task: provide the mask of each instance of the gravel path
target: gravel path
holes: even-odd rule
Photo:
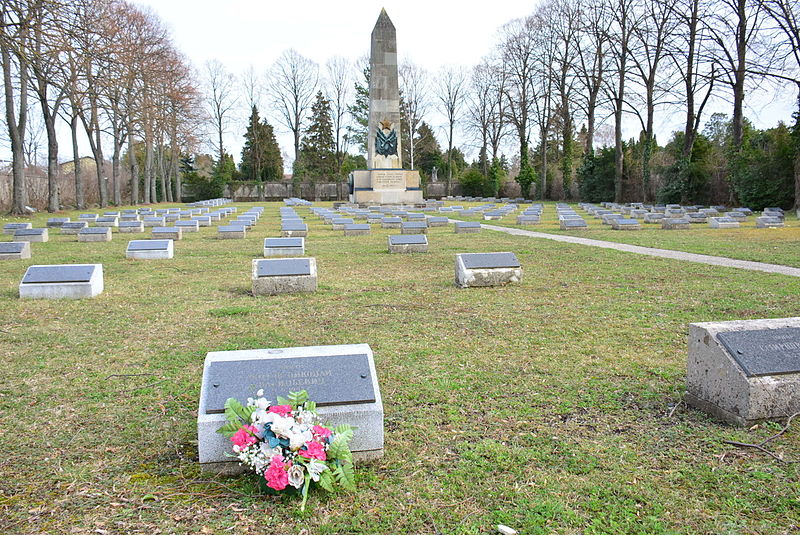
[[[584,245],[671,259],[757,271],[800,277],[800,268],[791,267],[782,265],[740,260],[722,257],[638,246],[571,236],[557,235],[486,224],[482,224],[482,228],[515,235],[546,239],[562,242]]]

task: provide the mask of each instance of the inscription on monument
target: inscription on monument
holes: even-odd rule
[[[717,337],[728,352],[737,362],[748,376],[756,376],[800,373],[800,328],[794,327],[784,327],[786,328],[737,331],[719,333]]]
[[[405,181],[405,170],[372,170],[372,186],[374,190],[405,190],[406,186]]]
[[[258,389],[264,389],[265,398],[275,401],[278,396],[286,396],[288,392],[305,389],[318,406],[369,403],[376,401],[372,382],[367,354],[347,355],[236,361],[211,362],[208,375],[210,388],[206,407],[208,414],[223,413],[225,400],[232,397],[244,403],[247,397],[253,397]]]

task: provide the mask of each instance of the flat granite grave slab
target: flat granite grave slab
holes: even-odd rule
[[[264,248],[263,255],[266,257],[281,256],[296,256],[305,254],[304,247],[304,238],[300,237],[283,237],[279,238],[266,238],[264,242]]]
[[[426,221],[408,221],[401,224],[401,234],[427,234],[428,229]]]
[[[402,234],[400,235],[392,235],[388,236],[388,253],[424,253],[428,251],[428,242],[426,234]]]
[[[118,229],[120,233],[140,233],[144,232],[145,227],[143,221],[120,221]]]
[[[310,399],[317,403],[317,410],[323,423],[331,425],[348,424],[356,428],[350,447],[356,461],[380,458],[384,450],[383,407],[372,350],[367,344],[244,350],[207,353],[204,365],[197,420],[199,462],[202,470],[220,473],[241,473],[243,469],[232,455],[232,442],[215,431],[225,423],[224,404],[228,398],[235,398],[245,405],[247,398],[255,397],[258,390],[263,389],[265,397],[274,403],[278,396],[285,396],[292,391],[307,390]]]
[[[27,259],[31,258],[31,249],[30,242],[25,241],[21,242],[0,242],[0,260],[4,260]]]
[[[8,223],[3,226],[3,234],[10,235],[14,235],[17,230],[24,229],[32,229],[32,223],[26,222],[20,223],[16,222],[14,223]]]
[[[522,214],[517,216],[516,224],[521,225],[535,225],[540,224],[540,215],[528,215]]]
[[[384,217],[381,222],[381,229],[400,229],[403,222],[401,217]]]
[[[247,227],[240,225],[222,225],[217,227],[218,234],[218,238],[225,239],[242,239],[246,238]]]
[[[60,233],[63,235],[77,235],[80,230],[88,227],[88,221],[80,220],[82,221],[75,221],[64,223],[60,228]]]
[[[454,233],[476,233],[480,232],[481,228],[481,224],[478,222],[472,222],[456,221],[454,227]]]
[[[107,242],[112,241],[112,232],[110,227],[87,227],[80,230],[77,235],[77,241],[82,242]]]
[[[435,216],[429,216],[427,219],[427,223],[429,227],[445,227],[449,224],[449,220],[447,217]]]
[[[290,222],[286,223],[282,223],[281,228],[281,237],[307,237],[308,233],[308,226],[304,223],[299,223]]]
[[[691,221],[686,217],[675,218],[673,217],[667,217],[661,221],[661,228],[665,230],[682,230],[689,229],[691,225]]]
[[[619,218],[612,221],[611,226],[613,230],[640,230],[641,226],[638,220],[634,219],[623,218]]]
[[[166,222],[165,217],[153,216],[148,216],[143,219],[144,226],[149,228],[156,227],[160,227],[165,226]]]
[[[181,229],[184,232],[199,232],[199,223],[194,220],[183,220],[175,223],[176,227]]]
[[[756,228],[781,228],[785,226],[783,218],[768,216],[762,216],[757,218],[756,219]]]
[[[182,238],[183,229],[179,227],[153,227],[151,233],[152,239],[162,239],[181,240]]]
[[[463,253],[455,255],[455,283],[459,288],[497,286],[519,282],[522,278],[523,273],[522,268],[515,254],[511,252],[499,252],[495,253]]]
[[[368,224],[354,224],[345,224],[343,230],[344,236],[353,236],[366,235],[370,234],[371,230],[371,226]]]
[[[252,290],[254,295],[275,295],[285,293],[314,292],[317,288],[317,274],[315,257],[305,258],[255,259],[252,263]]]
[[[791,318],[697,323],[689,325],[687,372],[687,392],[685,396],[687,403],[734,425],[750,426],[761,421],[785,417],[800,412],[800,317]]]
[[[737,228],[741,227],[739,221],[734,218],[730,217],[709,217],[709,227],[713,229],[718,229]]]
[[[119,223],[119,218],[116,216],[104,216],[96,218],[93,224],[97,227],[118,227]]]
[[[46,226],[49,228],[59,228],[65,223],[71,222],[69,217],[54,217],[47,220]]]
[[[102,264],[67,264],[63,265],[35,265],[29,266],[19,285],[19,298],[36,299],[56,299],[65,298],[69,299],[90,298],[100,294],[104,290],[103,271]]]
[[[160,240],[153,239],[151,240],[133,240],[129,241],[126,251],[126,258],[131,259],[172,259],[174,256],[174,243],[172,239]]]
[[[577,219],[561,219],[559,223],[561,230],[569,230],[584,229],[588,228],[588,225],[584,219],[579,218]]]
[[[16,241],[41,242],[49,242],[49,231],[45,228],[20,228],[15,231],[12,238]]]

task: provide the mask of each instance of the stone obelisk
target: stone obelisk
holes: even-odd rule
[[[402,170],[400,109],[396,29],[383,8],[371,35],[369,113],[367,139],[367,170],[352,171],[350,179],[351,189],[350,202],[364,204],[415,204],[423,201],[419,172]]]
[[[386,11],[382,9],[371,36],[368,139],[368,169],[402,168],[400,136],[400,111],[396,30]]]

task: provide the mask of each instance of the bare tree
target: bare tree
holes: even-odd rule
[[[217,60],[210,60],[205,63],[206,79],[207,107],[211,118],[214,123],[217,140],[217,151],[221,162],[225,155],[223,139],[228,127],[230,116],[236,105],[238,98],[235,92],[235,79],[233,75],[226,71],[222,63]]]
[[[283,52],[270,69],[268,81],[269,92],[274,104],[274,110],[280,120],[292,133],[294,137],[294,160],[298,161],[301,133],[302,135],[302,124],[313,103],[317,89],[318,81],[318,65],[292,49]]]
[[[326,81],[326,91],[331,110],[331,115],[336,151],[337,173],[341,171],[346,152],[348,139],[344,133],[347,127],[346,120],[348,116],[348,108],[353,90],[352,79],[352,64],[345,58],[336,56],[329,59],[326,63],[327,76]]]
[[[589,154],[593,152],[597,109],[602,104],[600,100],[604,80],[608,67],[609,37],[610,11],[608,3],[604,0],[585,0],[580,4],[581,10],[581,28],[577,50],[576,74],[582,90],[578,92],[582,98],[577,99],[578,104],[583,110],[586,120],[586,137],[584,149],[584,154]]]
[[[454,143],[454,134],[456,125],[459,121],[467,98],[468,84],[467,86],[468,77],[465,69],[451,66],[442,68],[437,77],[435,92],[437,98],[439,110],[445,117],[447,122],[446,129],[448,144],[447,161],[448,169],[446,183],[446,194],[450,195],[452,180],[452,154]]]
[[[531,83],[533,121],[538,125],[540,142],[540,180],[541,184],[540,195],[542,199],[546,198],[548,183],[548,142],[555,117],[553,112],[554,98],[557,94],[556,87],[558,77],[555,71],[558,42],[553,26],[547,23],[550,15],[540,10],[534,16],[530,17],[532,27],[537,29],[534,33],[533,45],[535,50]]]
[[[615,135],[615,202],[623,202],[624,160],[622,133],[622,119],[625,106],[625,91],[629,65],[631,38],[637,23],[635,19],[634,0],[609,0],[611,4],[610,9],[612,19],[611,30],[610,48],[612,55],[612,70],[611,75],[606,81],[606,91],[613,108]]]
[[[674,37],[669,44],[669,54],[682,82],[682,93],[678,93],[678,106],[685,106],[686,114],[683,143],[679,168],[679,181],[683,184],[689,184],[689,164],[704,110],[712,95],[716,76],[712,54],[707,50],[714,45],[709,38],[706,26],[700,21],[710,15],[704,11],[710,7],[701,3],[701,0],[679,0],[673,12],[678,21]],[[689,202],[688,191],[684,186],[681,202]]]
[[[537,21],[532,17],[510,21],[501,28],[500,52],[505,70],[505,80],[504,93],[507,104],[506,115],[516,132],[520,150],[520,173],[529,172],[529,159],[530,123],[533,104],[535,100],[533,86],[536,65],[536,43]],[[522,196],[527,196],[529,192],[522,190]]]
[[[639,119],[644,133],[644,145],[642,155],[642,186],[641,197],[645,202],[651,199],[650,182],[651,172],[650,165],[654,132],[654,124],[655,108],[671,90],[672,71],[667,69],[663,63],[671,51],[668,45],[676,36],[678,20],[674,12],[674,4],[669,2],[646,0],[639,0],[637,8],[640,13],[637,24],[633,27],[630,57],[637,82],[642,88],[644,95],[644,114],[637,105],[631,107]]]
[[[12,158],[12,214],[26,214],[27,196],[25,181],[24,144],[28,107],[27,99],[28,91],[28,69],[27,59],[30,36],[30,13],[26,11],[23,1],[8,1],[0,3],[0,58],[2,62],[6,123],[11,144]],[[14,97],[17,90],[19,95]]]
[[[420,126],[428,110],[429,102],[427,97],[428,91],[428,73],[420,66],[406,59],[399,67],[399,80],[402,97],[401,105],[403,106],[409,135],[408,151],[410,169],[415,169],[416,165],[415,160],[416,150],[419,140],[415,139]]]

